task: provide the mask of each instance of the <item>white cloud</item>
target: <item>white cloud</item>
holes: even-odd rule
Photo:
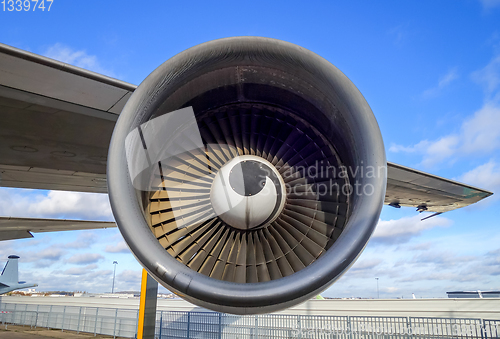
[[[455,265],[463,264],[477,259],[477,257],[473,256],[460,256],[450,251],[430,250],[423,252],[416,255],[411,262],[418,264],[431,264],[437,266],[447,266],[449,267]]]
[[[18,249],[14,250],[13,241],[2,241],[2,246],[0,246],[0,263],[4,262],[5,261],[6,262],[9,255],[12,255],[16,253]],[[0,268],[2,267],[0,264]]]
[[[495,57],[482,69],[472,73],[472,79],[482,85],[488,97],[497,90],[500,84],[500,55]]]
[[[388,293],[392,293],[399,292],[400,290],[400,288],[394,287],[386,287],[384,290]]]
[[[64,248],[75,249],[88,248],[97,241],[98,237],[95,233],[89,231],[85,231],[87,232],[80,233],[75,241],[65,243],[60,245],[60,246]]]
[[[433,245],[431,242],[424,242],[426,243],[422,243],[412,246],[409,248],[408,249],[412,251],[425,251],[431,249]]]
[[[4,242],[0,243],[0,271],[7,260],[7,255],[16,254],[20,256],[20,280],[36,283],[40,286],[36,289],[43,291],[57,290],[99,292],[110,292],[112,287],[113,268],[112,261],[104,250],[106,245],[119,243],[123,239],[116,228],[107,230],[85,231],[72,231],[57,233],[43,233],[37,234],[35,239],[23,239]],[[137,290],[140,285],[140,277],[141,267],[129,251],[125,254],[120,254],[115,258],[119,263],[116,268],[116,279],[115,290]],[[133,274],[126,276],[121,282],[118,277],[122,269],[134,270],[139,272],[139,280],[133,278]],[[86,246],[77,246],[80,244],[86,244]]]
[[[480,1],[485,9],[488,9],[493,8],[499,6],[500,6],[500,0],[480,0]]]
[[[500,197],[500,165],[493,160],[490,161],[471,170],[472,171],[467,172],[460,177],[459,180],[470,185],[478,187],[483,187],[492,192],[495,193],[493,196],[479,203],[486,204],[490,204],[499,199]]]
[[[38,283],[39,287],[36,289],[43,291],[79,291],[96,292],[100,293],[105,292],[110,292],[111,290],[113,271],[99,269],[99,265],[94,264],[89,265],[65,268],[66,269],[46,270],[34,270],[27,272],[23,272],[22,280]],[[21,266],[20,271],[21,274]]]
[[[94,270],[98,267],[97,266],[96,264],[92,264],[84,267],[73,267],[63,271],[63,274],[70,275],[79,275],[77,276],[85,275]]]
[[[417,243],[411,246],[407,244],[401,245],[384,244],[380,247],[371,241],[359,259],[359,265],[367,268],[356,270],[357,263],[327,291],[322,295],[336,297],[356,296],[372,298],[377,297],[377,282],[374,278],[379,278],[380,296],[391,298],[403,296],[411,299],[411,293],[415,293],[419,297],[446,297],[445,291],[456,290],[491,290],[497,288],[500,274],[500,250],[497,239],[485,241],[485,237],[477,235],[471,236],[454,234],[454,236],[435,237],[432,242]],[[457,241],[460,237],[466,238],[461,242]],[[377,264],[378,258],[383,260]]]
[[[27,263],[31,263],[38,268],[43,268],[51,266],[54,264],[58,263],[67,252],[53,245],[42,250],[27,251],[25,252],[21,250],[17,251],[23,262]]]
[[[399,265],[400,269],[414,273],[405,275],[398,280],[401,282],[413,282],[426,280],[431,281],[446,281],[455,284],[462,282],[473,282],[475,285],[475,289],[481,288],[478,284],[490,283],[494,281],[495,276],[500,274],[500,269],[498,266],[498,262],[495,257],[494,251],[490,251],[484,255],[462,255],[455,250],[449,250],[431,249],[418,254],[409,260],[405,261],[403,265]]]
[[[453,161],[460,157],[468,157],[489,154],[500,149],[500,54],[492,59],[486,67],[473,73],[471,77],[485,88],[485,102],[481,108],[463,122],[459,132],[450,134],[442,137],[436,140],[424,140],[419,142],[412,146],[406,146],[393,144],[389,149],[390,152],[414,153],[422,155],[422,160],[421,164],[426,167],[431,167],[439,163],[446,161]],[[440,80],[437,89],[444,87],[456,78],[452,72]]]
[[[55,218],[92,220],[113,220],[112,214],[109,202],[108,196],[104,194],[73,192],[55,191],[51,191],[46,195],[33,190],[10,189],[2,188],[0,191],[0,215],[16,217]]]
[[[455,148],[458,143],[458,138],[454,136],[447,136],[449,137],[444,137],[433,143],[429,144],[427,151],[431,157],[442,156],[447,157],[451,155],[455,152]]]
[[[375,271],[379,268],[379,265],[383,263],[383,259],[370,257],[371,258],[363,258],[355,262],[353,266],[349,270],[346,275],[351,278],[369,278],[373,276]]]
[[[430,271],[424,272],[409,276],[399,280],[401,282],[410,282],[430,280],[457,282],[470,282],[474,281],[479,277],[476,275],[465,275],[458,272],[449,272],[451,271],[443,272],[431,270]]]
[[[357,270],[372,269],[380,264],[383,261],[380,259],[367,259],[363,260],[360,260],[355,263],[352,267],[351,270]]]
[[[114,245],[107,245],[105,249],[106,252],[111,253],[130,253],[130,250],[124,241],[120,241],[118,244]]]
[[[72,215],[86,219],[101,218],[109,219],[111,216],[111,211],[108,196],[104,194],[100,194],[73,192],[55,191],[50,191],[46,199],[41,200],[37,203],[30,206],[30,210],[33,214],[37,214],[51,216]]]
[[[500,192],[500,164],[497,164],[495,161],[491,160],[488,163],[481,165],[470,171],[466,173],[461,176],[461,180],[472,185],[484,187],[491,187],[495,189],[495,191]]]
[[[459,133],[448,135],[434,141],[424,140],[412,146],[392,145],[388,150],[395,153],[399,152],[420,154],[423,156],[421,164],[426,167],[431,167],[441,162],[457,157],[489,154],[500,149],[500,107],[491,102],[487,103],[471,117],[463,122]]]
[[[423,92],[423,97],[426,98],[432,97],[437,95],[446,87],[455,80],[459,78],[458,73],[456,68],[453,68],[447,73],[439,79],[438,83],[435,87],[428,89]]]
[[[409,24],[407,23],[405,24],[401,24],[390,29],[388,33],[394,38],[394,44],[396,45],[400,45],[408,38],[409,34]]]
[[[80,265],[84,265],[93,264],[105,258],[101,255],[96,253],[82,253],[80,254],[76,254],[70,257],[67,261],[68,263],[72,263]]]
[[[118,287],[119,288],[115,288],[116,291],[118,289],[123,290],[140,290],[141,281],[142,275],[140,269],[139,271],[131,270],[125,270],[116,275],[116,283]]]
[[[418,152],[421,147],[427,145],[428,142],[429,141],[425,140],[420,142],[420,143],[413,146],[405,146],[392,143],[390,147],[389,146],[389,151],[395,153],[403,152],[406,153],[413,153]]]
[[[60,43],[56,43],[48,48],[43,55],[50,58],[69,64],[109,76],[113,76],[113,72],[103,67],[102,67],[100,63],[95,55],[90,55],[84,50],[76,50],[70,47]]]
[[[499,276],[500,274],[500,247],[496,250],[488,252],[486,256],[486,260],[483,263],[485,266],[491,269],[490,273],[493,275]]]
[[[470,154],[478,152],[483,154],[492,152],[500,148],[500,106],[496,106],[491,103],[487,103],[480,110],[475,113],[473,117],[465,121],[462,126],[461,140],[462,144],[461,148],[466,154]]]
[[[66,253],[62,250],[57,248],[47,248],[37,253],[36,256],[39,259],[43,259],[55,261],[60,259],[63,254]]]
[[[413,237],[420,235],[423,231],[438,227],[447,227],[451,225],[452,221],[446,218],[437,216],[421,221],[422,215],[418,215],[413,217],[406,217],[394,220],[380,220],[373,234],[371,242],[387,244],[395,244],[408,242]]]

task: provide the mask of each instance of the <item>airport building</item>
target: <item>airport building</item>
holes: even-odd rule
[[[482,291],[479,290],[475,291],[460,291],[446,292],[448,296],[448,298],[500,298],[500,291]]]

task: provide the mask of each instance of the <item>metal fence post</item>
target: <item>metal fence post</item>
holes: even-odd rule
[[[159,334],[159,339],[162,339],[162,327],[163,311],[160,311],[160,319]]]
[[[61,330],[63,333],[64,329],[64,325],[65,319],[66,307],[68,306],[64,306],[63,309],[63,314],[61,326]]]
[[[52,314],[52,311],[53,305],[50,306],[49,314],[47,318],[47,328],[50,329],[50,318]]]
[[[39,306],[41,305],[37,305],[36,312],[35,329],[37,326],[38,320]]]
[[[219,327],[219,339],[223,338],[222,337],[222,315],[219,311],[218,317]]]
[[[97,326],[97,320],[98,316],[99,308],[96,308],[95,322],[94,329],[94,336],[96,336]]]
[[[84,330],[86,329],[87,315],[87,307],[83,307],[83,319],[82,324],[83,332],[87,332]]]
[[[346,331],[348,334],[347,338],[352,338],[351,323],[351,317],[349,316],[347,316],[347,324]]]
[[[297,326],[296,324],[298,331],[298,337],[299,339],[302,338],[302,334],[301,319],[301,315],[297,315]]]
[[[23,317],[22,318],[23,320],[20,319],[21,322],[23,326],[26,324],[27,308],[27,306],[29,305],[25,304],[25,309],[23,313]]]
[[[137,310],[137,314],[135,318],[136,319],[135,328],[135,337],[133,338],[137,338],[138,334],[138,324],[139,314],[139,310]]]
[[[82,306],[80,306],[79,309],[79,313],[77,325],[77,333],[79,333],[80,327],[81,316]]]
[[[255,321],[254,334],[254,338],[257,339],[258,335],[258,315],[255,315]]]
[[[113,334],[113,338],[116,338],[116,329],[117,317],[118,309],[115,309],[114,327]]]
[[[19,304],[16,304],[14,307],[14,317],[12,319],[12,323],[15,323],[16,317],[17,319],[18,312],[18,308]]]
[[[187,338],[189,339],[190,337],[190,318],[191,312],[188,312],[187,317]]]

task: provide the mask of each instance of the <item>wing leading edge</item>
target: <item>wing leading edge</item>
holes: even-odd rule
[[[116,119],[136,86],[128,83],[2,44],[0,44],[0,116],[2,120],[0,127],[0,186],[9,187],[103,193],[107,193],[106,172],[107,150]],[[423,210],[440,213],[467,206],[487,197],[493,193],[484,190],[392,163],[388,163],[388,176],[385,203],[395,207],[410,206]],[[92,222],[48,219],[0,218],[0,240],[32,237],[31,232],[44,232],[113,227],[115,223]]]

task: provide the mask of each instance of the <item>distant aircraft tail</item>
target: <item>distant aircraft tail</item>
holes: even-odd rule
[[[7,284],[12,283],[17,284],[18,282],[18,262],[19,256],[14,255],[10,255],[0,277],[0,283],[4,283],[2,284],[9,283]]]
[[[19,282],[18,269],[18,262],[19,256],[15,255],[10,255],[6,264],[0,276],[0,295],[19,289],[39,286],[35,284],[23,282]]]

